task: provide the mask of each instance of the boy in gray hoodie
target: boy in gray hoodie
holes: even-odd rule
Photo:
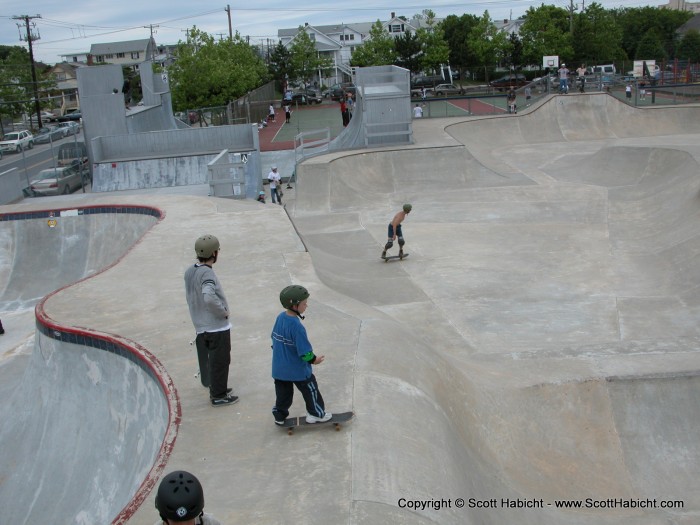
[[[220,245],[218,239],[212,235],[202,235],[195,243],[195,250],[198,262],[187,269],[184,276],[186,296],[191,318],[197,334],[196,343],[202,385],[209,388],[212,406],[222,406],[237,403],[238,397],[231,394],[232,390],[227,387],[231,352],[229,310],[225,295],[212,266],[217,261]]]

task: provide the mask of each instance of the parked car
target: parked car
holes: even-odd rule
[[[494,80],[489,83],[490,86],[499,90],[500,91],[504,91],[511,88],[516,88],[524,86],[528,84],[529,82],[523,74],[509,74]]]
[[[92,181],[92,166],[89,161],[87,150],[85,143],[81,141],[79,142],[68,141],[60,145],[57,154],[57,165],[62,167],[69,166],[76,166],[80,170],[82,166],[83,173],[87,175],[90,181]]]
[[[70,112],[68,112],[61,116],[57,117],[58,122],[75,121],[79,121],[82,117],[82,113],[78,110]]]
[[[63,131],[64,136],[77,135],[80,133],[80,127],[78,123],[70,121],[72,122],[61,122],[56,126]]]
[[[304,91],[300,91],[291,93],[291,97],[283,99],[282,101],[282,105],[289,104],[292,106],[296,105],[300,105],[321,104],[323,100],[322,96],[317,92],[313,90],[308,90]]]
[[[464,89],[453,84],[438,84],[435,88],[431,90],[435,96],[440,97],[454,95],[464,95]]]
[[[418,76],[413,79],[410,83],[410,90],[419,90],[424,87],[425,89],[432,88],[437,85],[443,83],[445,79],[438,75],[434,75],[430,76]]]
[[[41,111],[41,116],[42,124],[50,122],[56,121],[57,117],[54,113],[47,111]],[[28,122],[32,126],[38,125],[38,120],[35,113],[29,116]]]
[[[57,126],[53,126],[49,127],[44,127],[40,128],[34,137],[34,142],[37,144],[41,144],[54,142],[66,136],[65,135],[64,129]]]
[[[5,135],[0,143],[0,150],[5,151],[18,153],[25,149],[32,149],[34,144],[34,139],[32,134],[26,130],[15,132],[10,132]]]
[[[330,96],[331,100],[339,101],[346,93],[350,93],[355,99],[356,95],[356,86],[352,83],[343,83],[339,84],[334,84],[330,89]]]
[[[33,194],[38,196],[59,195],[69,194],[76,189],[82,187],[82,178],[79,170],[77,164],[69,166],[51,168],[40,171],[33,181],[30,184],[30,188]]]

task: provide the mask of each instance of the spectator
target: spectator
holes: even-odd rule
[[[416,103],[414,108],[413,109],[413,114],[414,118],[422,118],[423,114],[423,110],[421,106],[417,103]]]

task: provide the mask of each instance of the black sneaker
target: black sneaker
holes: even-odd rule
[[[239,400],[238,396],[228,395],[221,398],[217,398],[211,399],[211,403],[213,407],[235,404]]]
[[[279,420],[275,419],[275,423],[276,425],[283,426],[285,424],[285,420]]]
[[[231,388],[227,388],[226,393],[227,396],[231,393],[233,389]],[[214,399],[214,397],[210,395],[210,399]]]

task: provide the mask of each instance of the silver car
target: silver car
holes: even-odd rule
[[[36,144],[40,144],[58,141],[65,136],[64,130],[56,126],[50,127],[42,127],[34,136],[34,141]]]
[[[78,123],[71,121],[66,122],[61,122],[56,126],[64,132],[64,136],[74,135],[78,135],[80,132],[80,126]]]
[[[70,166],[51,168],[40,171],[33,181],[29,184],[33,194],[38,196],[70,194],[74,189],[82,187],[82,178],[77,165]]]

